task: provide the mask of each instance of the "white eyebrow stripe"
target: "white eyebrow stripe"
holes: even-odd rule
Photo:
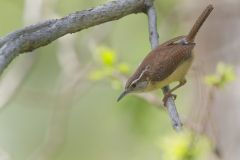
[[[139,80],[140,80],[140,79],[143,75],[148,69],[148,66],[145,67],[145,68],[137,79],[134,80],[130,85],[131,85]]]

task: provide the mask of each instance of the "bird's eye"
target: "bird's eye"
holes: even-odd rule
[[[131,88],[135,88],[136,86],[136,84],[134,82],[131,86],[133,87]]]

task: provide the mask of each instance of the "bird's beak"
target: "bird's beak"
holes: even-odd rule
[[[117,102],[121,100],[125,95],[129,93],[129,92],[130,91],[127,90],[123,91],[120,95],[117,100]]]

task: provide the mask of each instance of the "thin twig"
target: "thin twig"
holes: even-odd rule
[[[146,1],[147,10],[148,20],[150,39],[152,49],[156,48],[159,44],[159,37],[157,31],[157,21],[156,12],[152,1],[148,0],[150,1]],[[177,111],[176,108],[174,101],[172,97],[169,97],[167,100],[167,104],[166,102],[168,112],[171,119],[173,128],[178,131],[181,130],[182,126],[182,124]],[[162,88],[164,94],[169,91],[169,86],[164,86],[166,87]]]

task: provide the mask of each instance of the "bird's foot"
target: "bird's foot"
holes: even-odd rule
[[[168,92],[166,93],[165,94],[163,100],[164,106],[166,106],[167,101],[169,97],[171,97],[175,100],[177,97],[177,95],[170,93],[172,92]]]

